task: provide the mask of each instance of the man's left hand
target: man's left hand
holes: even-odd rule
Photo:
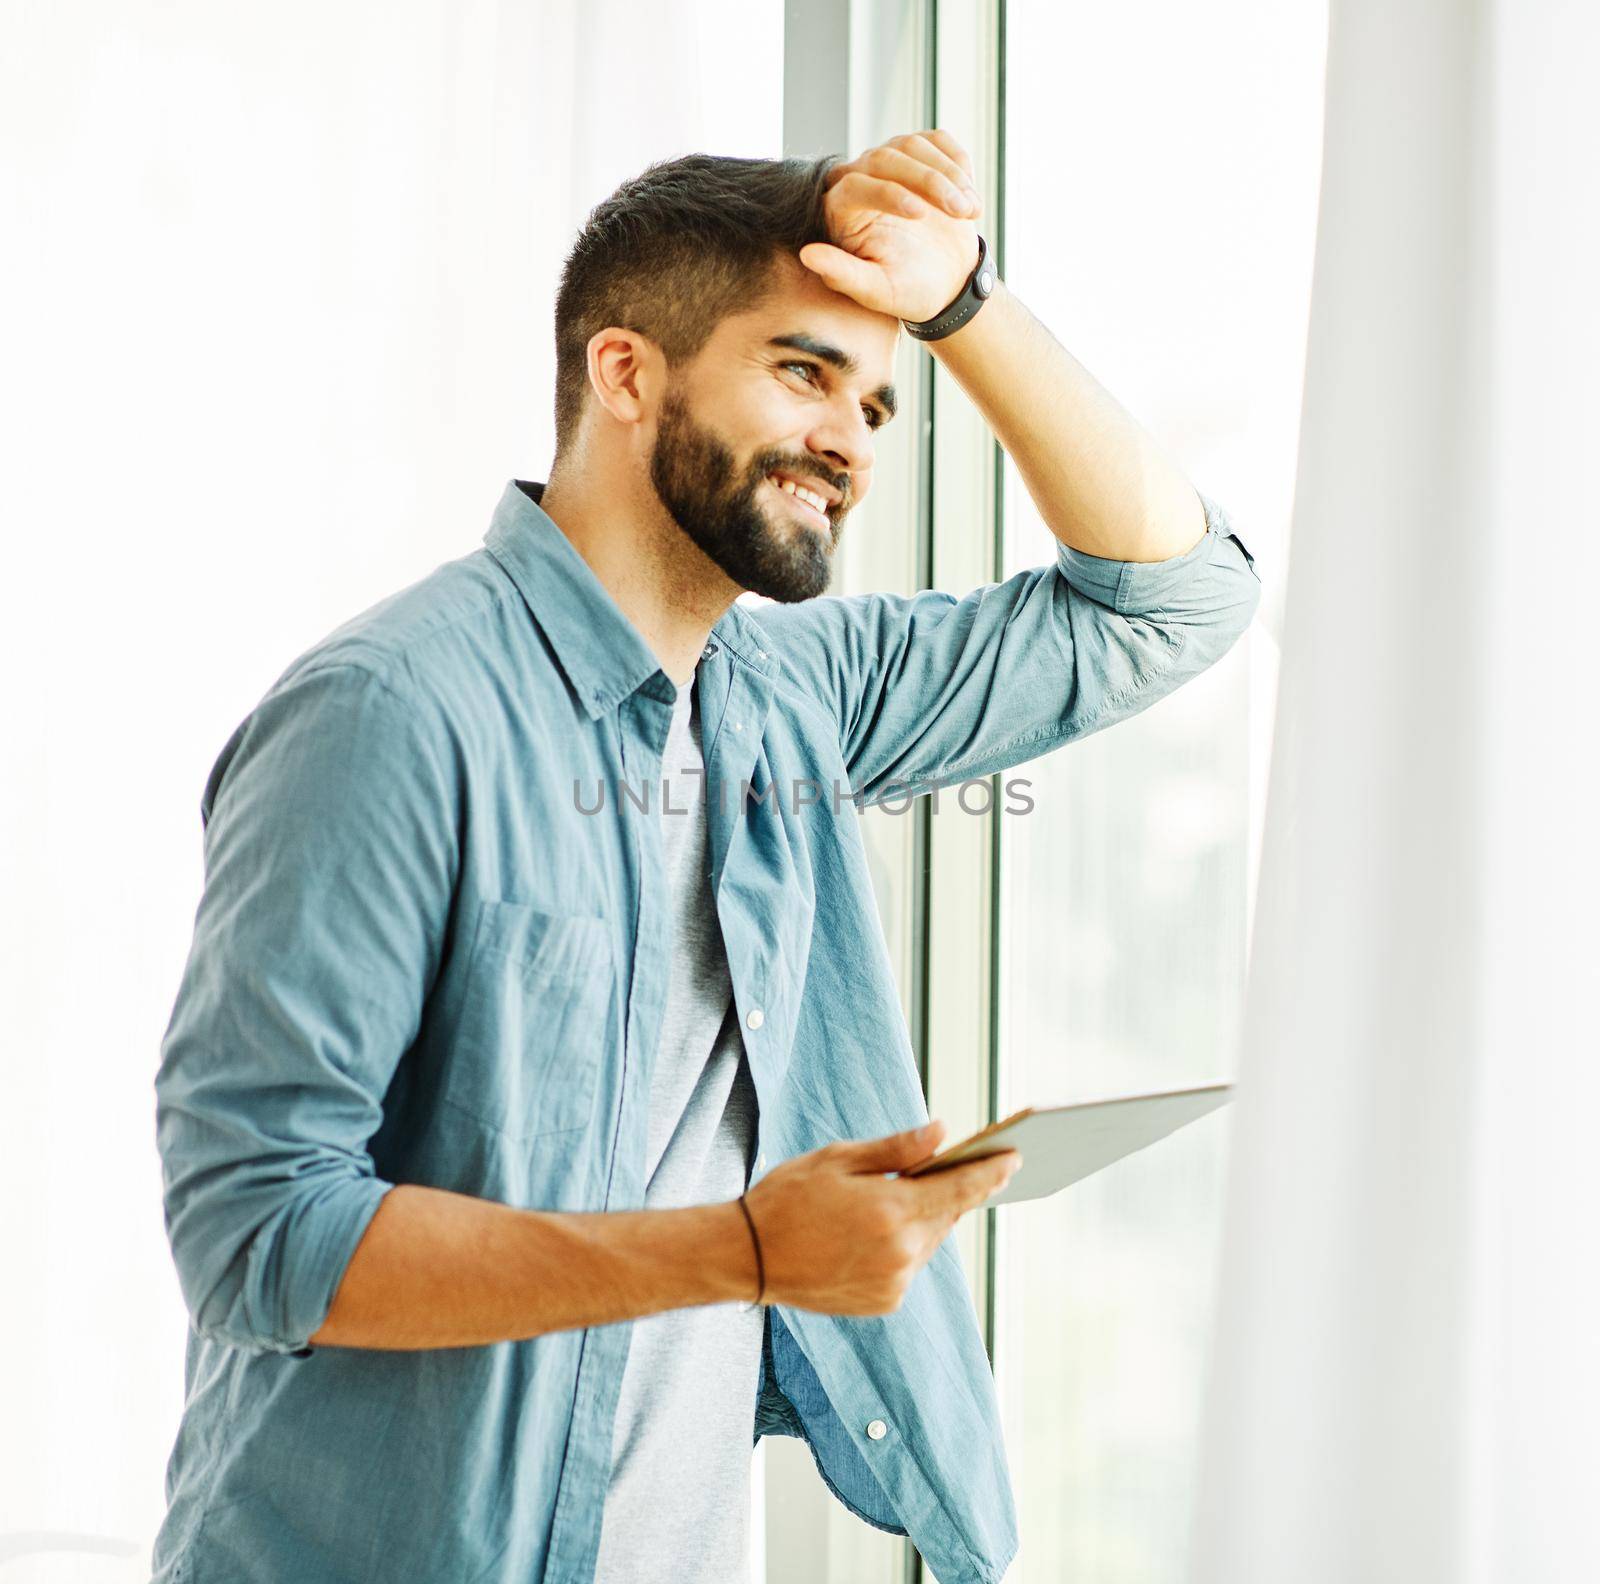
[[[914,324],[937,316],[960,292],[978,261],[977,220],[982,204],[973,185],[973,162],[958,142],[942,129],[898,136],[828,171],[824,208],[830,243],[810,243],[799,250],[800,261],[832,288],[868,308]]]

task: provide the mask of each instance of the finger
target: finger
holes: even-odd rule
[[[1021,1152],[1011,1149],[935,1172],[903,1180],[911,1190],[919,1194],[918,1211],[933,1217],[945,1216],[958,1217],[981,1204],[1008,1182],[1021,1163]]]
[[[926,201],[906,183],[857,170],[847,174],[840,184],[840,202],[883,213],[917,217],[928,213]],[[906,167],[916,167],[918,162],[907,159]]]
[[[836,1147],[840,1158],[850,1171],[881,1172],[902,1171],[926,1158],[937,1150],[945,1132],[945,1124],[941,1121],[933,1121],[918,1128],[875,1139],[842,1144]]]
[[[830,244],[810,243],[801,249],[798,256],[802,264],[820,278],[825,285],[876,311],[891,312],[892,288],[883,267]]]
[[[970,154],[951,134],[941,129],[930,129],[922,132],[920,136],[933,143],[960,166],[969,185],[976,186],[974,163]]]
[[[976,191],[963,168],[921,136],[904,140],[904,146],[887,146],[872,150],[861,164],[875,175],[892,177],[948,212],[971,215],[981,205]]]
[[[939,140],[948,136],[935,130],[909,134],[903,138],[891,140],[891,146],[898,146],[939,170],[958,187],[970,187],[974,186],[972,174],[968,167],[969,163],[956,158],[944,148]]]
[[[965,186],[964,175],[954,179],[932,164],[902,149],[885,148],[872,151],[865,164],[875,175],[891,177],[916,195],[919,201],[931,204],[943,211],[970,217],[976,214],[980,205],[976,192]]]
[[[841,159],[830,166],[825,174],[823,183],[824,191],[830,190],[841,179],[859,168],[855,162]]]

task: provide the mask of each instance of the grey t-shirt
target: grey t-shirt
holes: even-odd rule
[[[614,1425],[611,1479],[604,1506],[595,1584],[734,1584],[748,1578],[750,1478],[754,1409],[765,1314],[743,1302],[670,1311],[634,1321]],[[646,1208],[679,1207],[735,1199],[748,1185],[758,1110],[732,997],[731,983],[710,883],[697,689],[693,677],[680,687],[661,766],[666,808],[657,789],[651,807],[661,826],[674,933],[664,1019],[652,1080],[647,1132]]]

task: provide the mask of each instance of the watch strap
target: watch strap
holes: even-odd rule
[[[929,320],[918,322],[902,321],[903,327],[913,338],[923,341],[937,340],[949,335],[969,321],[993,292],[996,274],[989,263],[986,239],[979,233],[979,258],[961,292],[940,314]]]

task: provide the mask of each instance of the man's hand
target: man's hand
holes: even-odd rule
[[[766,1276],[766,1301],[840,1315],[881,1315],[897,1310],[915,1274],[929,1261],[956,1221],[1005,1185],[1022,1161],[1015,1149],[916,1178],[890,1177],[935,1153],[945,1129],[936,1121],[923,1128],[864,1142],[832,1144],[781,1163],[746,1193],[746,1203],[760,1239]]]
[[[869,308],[911,323],[934,318],[958,295],[979,259],[976,222],[982,206],[973,184],[973,161],[957,141],[943,130],[931,130],[897,137],[829,170],[824,208],[831,244],[811,243],[799,250],[798,259],[832,288]]]

